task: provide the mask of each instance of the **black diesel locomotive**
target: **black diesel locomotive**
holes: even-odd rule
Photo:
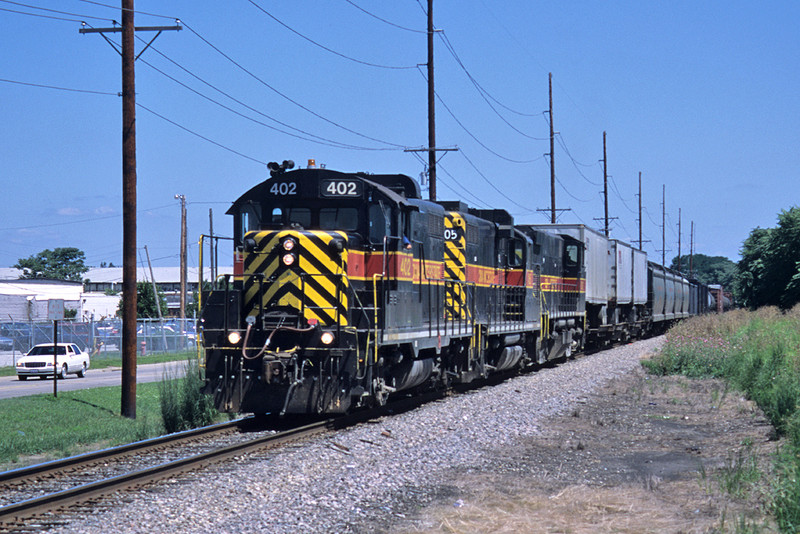
[[[361,406],[382,405],[392,393],[466,382],[498,372],[529,367],[566,356],[588,344],[601,345],[664,330],[670,322],[708,309],[708,289],[647,260],[645,253],[579,225],[517,225],[505,210],[476,210],[460,202],[432,202],[421,199],[419,185],[409,176],[340,172],[315,168],[292,170],[271,163],[272,177],[243,194],[227,212],[234,218],[235,274],[221,277],[202,297],[201,323],[205,348],[206,392],[213,395],[218,409],[228,412],[287,414],[342,413]]]

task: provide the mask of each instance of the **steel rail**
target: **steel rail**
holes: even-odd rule
[[[446,392],[442,390],[398,399],[382,407],[337,417],[293,428],[273,434],[136,471],[0,507],[0,527],[4,528],[25,526],[25,520],[47,513],[51,513],[122,490],[136,488],[268,447],[272,447],[332,430],[342,429],[386,415],[397,414],[411,410],[425,403],[445,397]],[[180,442],[173,436],[201,435],[209,432],[208,428],[223,428],[249,421],[244,419],[135,443],[117,448],[129,450],[126,454],[142,451],[141,444],[147,442],[149,449],[171,442]],[[14,472],[37,471],[36,476],[46,473],[62,471],[66,468],[81,465],[81,463],[68,464],[70,458],[18,470]],[[94,453],[88,453],[75,458],[94,457],[91,461],[87,460],[82,463],[90,463],[98,460]],[[115,454],[109,454],[104,458],[113,458]],[[55,467],[58,462],[62,464],[61,468]],[[99,451],[98,456],[107,451]],[[20,480],[26,477],[16,477]]]
[[[227,431],[252,420],[252,418],[244,418],[227,422],[165,435],[149,439],[51,461],[4,472],[0,472],[0,485],[13,485],[34,477],[42,477],[105,460],[110,460],[138,453],[160,448],[166,445],[172,445]]]
[[[182,473],[200,468],[269,446],[276,446],[285,442],[311,436],[339,426],[334,419],[315,423],[211,451],[194,456],[184,458],[141,470],[79,486],[51,494],[8,505],[0,508],[0,526],[21,526],[24,519],[71,506],[120,490],[139,487]]]

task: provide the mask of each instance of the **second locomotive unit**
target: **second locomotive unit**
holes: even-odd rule
[[[690,283],[678,275],[648,263],[639,250],[626,267],[613,269],[614,295],[608,293],[611,240],[599,239],[585,226],[515,225],[512,217],[503,210],[475,210],[460,202],[433,202],[422,200],[417,182],[402,174],[345,173],[316,168],[290,170],[271,163],[272,177],[239,196],[228,212],[234,219],[234,274],[219,278],[210,291],[204,291],[201,318],[206,361],[206,392],[213,395],[218,409],[229,412],[288,414],[342,413],[358,407],[383,404],[391,393],[468,382],[491,373],[536,365],[583,348],[585,342],[609,342],[649,332],[670,321],[689,315]],[[619,302],[618,294],[630,294],[630,301]],[[708,296],[698,295],[700,310]]]

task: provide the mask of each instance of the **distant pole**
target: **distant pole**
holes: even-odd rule
[[[163,328],[163,316],[161,308],[161,301],[159,296],[152,266],[147,245],[144,246],[151,279],[153,293],[160,324]],[[161,327],[162,340],[165,350],[167,349],[166,331]]]
[[[134,9],[134,0],[122,0],[122,104],[123,152],[122,156],[123,176],[123,273],[122,290],[123,294],[121,403],[121,415],[132,419],[136,418],[136,368],[137,362],[136,341],[137,301],[136,274],[137,222],[136,218],[137,200],[137,190],[135,108]]]
[[[605,236],[609,238],[609,222],[608,199],[607,161],[606,144],[606,133],[604,130],[603,135],[603,160],[604,182],[604,219],[605,223],[604,226]]]
[[[429,200],[435,201],[437,196],[436,187],[436,151],[435,128],[435,102],[434,79],[434,37],[433,14],[433,0],[428,0],[427,19],[427,55],[428,101],[428,149],[429,191]]]
[[[209,234],[209,249],[210,255],[209,259],[210,269],[210,275],[212,282],[216,277],[215,271],[214,244],[213,221],[213,212],[212,208],[209,208],[209,225],[210,229]],[[203,273],[201,271],[200,275],[202,280]],[[198,289],[201,291],[202,287]]]
[[[186,200],[185,195],[180,194],[176,194],[174,198],[180,200],[181,206],[181,223],[180,246],[180,309],[179,316],[181,320],[181,331],[183,331],[183,322],[185,318],[187,271],[187,244],[186,211]]]
[[[662,226],[661,224],[662,230],[662,265],[666,268],[665,255],[666,252],[665,241],[665,184],[662,184]]]
[[[678,271],[682,273],[681,242],[681,236],[682,232],[681,227],[681,208],[679,208],[678,234],[678,255],[677,257],[678,261],[677,266],[678,264]]]
[[[690,276],[694,277],[693,268],[693,247],[694,225],[694,221],[691,221],[690,234],[690,247],[689,268],[689,272]]]
[[[554,151],[554,130],[553,107],[552,77],[552,73],[549,73],[549,101],[550,145],[550,182],[551,204],[551,223],[556,224],[556,205],[555,174]]]
[[[638,183],[639,191],[638,198],[639,204],[638,209],[639,237],[639,250],[642,250],[643,237],[642,226],[642,184],[641,177],[643,173],[639,172],[639,178]]]

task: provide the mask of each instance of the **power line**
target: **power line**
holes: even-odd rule
[[[65,15],[80,17],[82,19],[68,19],[57,17],[53,17],[39,14],[4,9],[2,10],[35,16],[39,16],[47,18],[51,18],[73,22],[80,22],[85,18],[105,21],[114,22],[112,19],[97,17],[86,15],[63,11],[40,7],[34,5],[26,4],[10,0],[0,0],[5,3],[27,8]]]
[[[237,62],[231,57],[201,35],[184,21],[182,25],[186,28],[225,59],[276,94],[294,105],[329,124],[360,137],[377,142],[398,148],[404,148],[406,146],[371,137],[351,129],[323,116],[298,102],[275,88],[243,66]]]
[[[402,26],[387,20],[376,15],[357,5],[351,0],[343,0],[369,16],[374,18],[384,23],[397,28],[407,31],[415,33],[425,34],[428,32],[425,30],[418,30]]]
[[[460,150],[459,152],[485,182],[488,184],[498,193],[504,198],[516,206],[528,212],[535,212],[529,208],[518,203],[513,199],[508,196],[496,186],[487,178],[467,156],[463,150]]]
[[[72,22],[84,22],[79,19],[72,19],[61,17],[47,15],[16,10],[12,9],[4,8],[0,8],[0,11],[2,11],[42,18]]]
[[[200,134],[152,110],[138,102],[136,102],[136,106],[141,108],[169,123],[193,135],[225,150],[244,158],[262,165],[266,166],[268,163],[246,155]]]
[[[20,85],[41,88],[71,92],[100,95],[109,96],[119,96],[119,92],[106,92],[71,88],[25,82],[6,79],[0,79],[0,82],[10,83]]]
[[[249,110],[287,128],[303,133],[306,137],[286,131],[248,116],[196,90],[141,58],[138,60],[179,85],[214,104],[238,116],[270,129],[286,135],[307,141],[343,149],[364,150],[397,150],[393,148],[378,148],[364,147],[342,143],[334,140],[322,137],[292,126],[266,114],[239,100],[192,73],[151,46],[151,49],[155,51],[196,79],[209,87]]]
[[[437,92],[434,92],[437,99],[454,120],[471,138],[487,151],[499,158],[512,163],[525,164],[534,162],[542,158],[542,157],[529,160],[516,160],[502,155],[492,149],[480,140],[458,119],[454,113]],[[425,75],[418,69],[424,79]]]
[[[545,140],[545,138],[539,138],[526,134],[513,125],[504,117],[496,109],[489,100],[489,98],[504,108],[517,114],[531,117],[539,114],[527,114],[515,111],[508,107],[502,104],[477,82],[461,60],[449,39],[442,30],[438,35],[447,49],[464,72],[470,81],[487,104],[497,116],[511,128],[518,133],[523,136],[533,140]]]
[[[323,45],[302,34],[287,24],[281,21],[264,9],[253,0],[248,0],[251,4],[281,26],[303,39],[316,46],[330,53],[356,63],[372,67],[393,70],[403,70],[416,68],[416,66],[396,66],[384,65],[372,63],[348,56]]]
[[[89,4],[113,9],[120,12],[120,6],[116,5],[111,5],[91,0],[78,0],[78,1]],[[177,20],[177,17],[175,17],[157,14],[136,10],[129,10],[135,14],[139,14],[156,17],[169,19],[173,20]],[[126,9],[122,9],[123,11]]]

